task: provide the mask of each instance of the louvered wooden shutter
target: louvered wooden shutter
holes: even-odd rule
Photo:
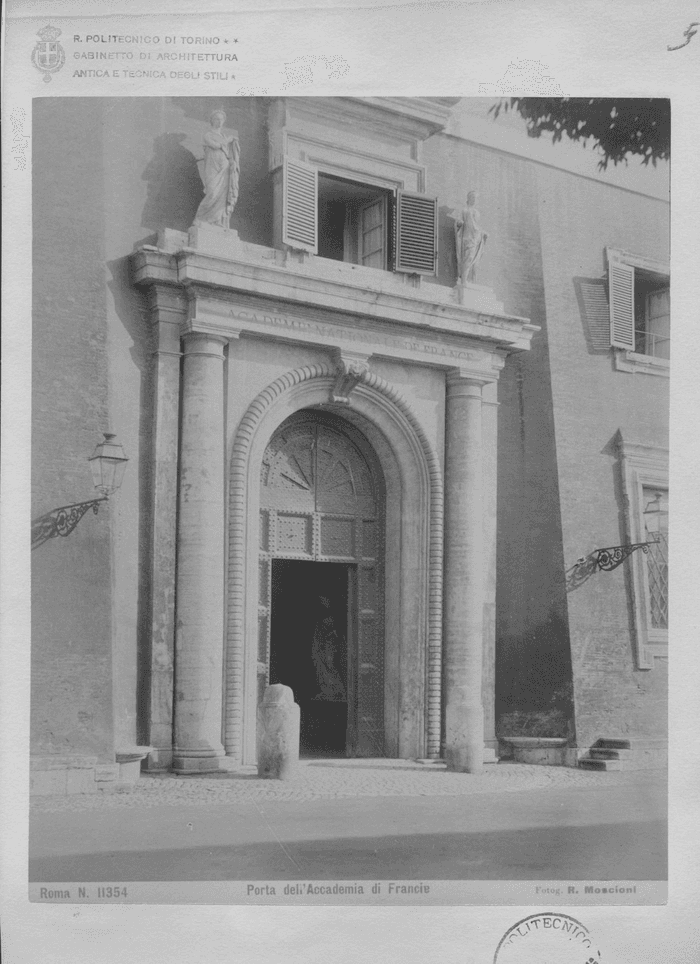
[[[282,242],[292,248],[305,250],[316,255],[318,248],[318,178],[316,168],[299,161],[285,157],[283,164],[283,211]]]
[[[437,199],[410,192],[398,191],[396,201],[394,271],[414,274],[435,275],[437,267]]]
[[[612,346],[633,350],[635,346],[634,319],[634,268],[626,263],[611,261],[609,267],[610,342]]]
[[[589,350],[605,353],[609,352],[610,346],[610,315],[608,293],[605,281],[601,279],[590,280],[582,279],[578,282],[579,301],[586,332]]]

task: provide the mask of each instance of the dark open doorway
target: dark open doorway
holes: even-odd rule
[[[351,648],[352,624],[349,606],[355,565],[274,559],[272,563],[272,589],[270,682],[289,685],[301,710],[301,730],[300,751],[303,756],[345,756],[352,751],[353,714],[347,712],[353,703],[353,692]]]

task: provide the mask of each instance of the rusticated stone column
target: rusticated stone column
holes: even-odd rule
[[[221,741],[224,611],[224,460],[223,337],[200,333],[190,333],[184,339],[183,410],[180,461],[175,684],[174,769],[184,772],[215,771],[224,752]]]
[[[448,373],[446,403],[445,503],[445,604],[444,617],[445,639],[445,714],[446,738],[445,757],[449,769],[477,774],[483,766],[484,744],[484,725],[482,695],[484,578],[482,493],[483,483],[482,450],[482,387],[485,380],[458,371]]]

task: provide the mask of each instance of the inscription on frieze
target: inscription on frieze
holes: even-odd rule
[[[419,339],[391,336],[377,332],[352,331],[338,326],[324,325],[297,318],[281,315],[260,314],[249,312],[229,310],[230,317],[239,322],[246,322],[295,330],[315,335],[322,339],[331,339],[370,345],[380,345],[394,349],[419,352],[423,354],[476,362],[485,361],[487,353],[459,349],[444,345],[427,343]]]

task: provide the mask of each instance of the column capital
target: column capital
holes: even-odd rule
[[[207,332],[188,332],[183,334],[184,352],[185,356],[200,355],[205,355],[217,358],[223,359],[224,355],[224,347],[228,342],[228,338],[218,334],[214,334]]]
[[[448,398],[465,396],[481,398],[483,387],[497,379],[484,373],[461,368],[454,368],[446,371],[446,385]]]

